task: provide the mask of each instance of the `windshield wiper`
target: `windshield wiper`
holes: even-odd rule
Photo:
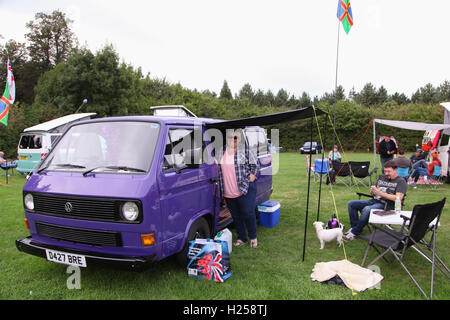
[[[85,166],[81,165],[74,164],[68,163],[64,163],[60,164],[52,164],[55,166],[65,167],[74,168],[86,168]]]
[[[147,171],[139,168],[135,168],[126,166],[98,166],[100,167],[95,167],[83,172],[83,176],[85,176],[95,170],[103,168],[108,169],[119,170],[128,171],[145,172]]]
[[[59,164],[51,164],[42,168],[41,168],[36,172],[39,173],[47,169],[51,166],[55,166],[71,168],[86,168],[85,166],[74,164],[66,163],[63,163]]]

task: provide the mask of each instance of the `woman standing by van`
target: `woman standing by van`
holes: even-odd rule
[[[247,243],[247,232],[250,239],[250,246],[256,248],[258,245],[256,231],[256,218],[255,213],[257,185],[255,181],[258,173],[259,167],[257,158],[245,142],[242,131],[233,131],[227,130],[226,139],[226,147],[222,157],[219,162],[219,175],[221,190],[231,214],[238,234],[238,240],[233,244],[236,246],[241,246]]]

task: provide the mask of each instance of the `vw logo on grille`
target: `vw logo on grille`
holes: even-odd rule
[[[73,205],[69,202],[66,202],[64,206],[65,210],[67,213],[71,213],[73,209]]]

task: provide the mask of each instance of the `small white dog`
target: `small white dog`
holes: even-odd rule
[[[326,229],[323,228],[324,224],[323,222],[317,221],[313,223],[313,224],[316,229],[316,233],[321,245],[320,249],[322,250],[324,248],[325,242],[329,242],[335,239],[336,239],[339,244],[340,247],[342,243],[343,233],[343,227],[344,227],[341,223],[340,228]]]

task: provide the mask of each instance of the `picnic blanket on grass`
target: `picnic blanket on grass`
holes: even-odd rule
[[[371,270],[352,263],[347,260],[339,260],[341,261],[322,262],[316,263],[313,269],[313,273],[311,275],[312,280],[315,281],[324,282],[329,280],[336,276],[339,276],[347,287],[359,292],[365,290],[378,284],[383,278],[381,275]]]

